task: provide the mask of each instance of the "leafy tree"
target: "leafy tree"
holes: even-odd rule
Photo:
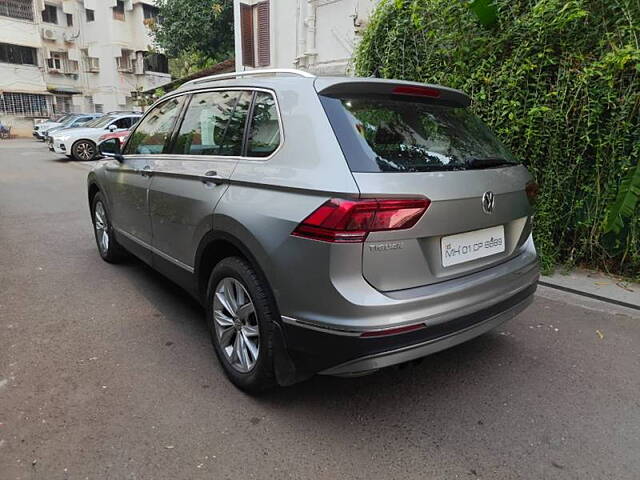
[[[191,61],[196,62],[198,67],[202,68],[213,61],[218,62],[226,59],[233,55],[234,45],[233,22],[233,3],[229,0],[158,0],[156,4],[159,9],[160,22],[153,22],[148,25],[158,47],[162,48],[170,57],[186,57]]]

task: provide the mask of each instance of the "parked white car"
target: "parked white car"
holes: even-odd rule
[[[97,144],[99,138],[107,132],[114,132],[128,129],[133,125],[141,118],[142,114],[133,112],[111,112],[86,124],[82,127],[59,131],[53,134],[49,149],[59,154],[63,154],[78,161],[86,161],[94,159],[98,153]]]
[[[46,132],[48,129],[62,125],[66,121],[72,117],[73,117],[73,114],[65,114],[59,116],[53,120],[44,121],[39,123],[35,124],[33,129],[32,134],[36,139],[44,140]]]

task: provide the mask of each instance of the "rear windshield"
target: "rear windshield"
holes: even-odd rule
[[[441,105],[385,97],[375,98],[354,97],[334,99],[334,113],[339,101],[346,116],[351,134],[355,133],[359,140],[350,144],[359,143],[363,153],[376,165],[366,171],[397,172],[418,172],[502,167],[517,164],[516,160],[479,118],[466,108]]]

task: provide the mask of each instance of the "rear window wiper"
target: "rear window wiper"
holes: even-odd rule
[[[507,166],[516,165],[516,162],[499,157],[485,157],[483,158],[472,158],[467,161],[468,168],[473,169],[491,168],[494,167]]]

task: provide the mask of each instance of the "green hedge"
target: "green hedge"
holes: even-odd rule
[[[381,3],[372,17],[356,53],[355,66],[357,75],[407,79],[449,86],[463,90],[473,97],[473,108],[528,167],[541,186],[541,196],[537,206],[534,233],[544,269],[549,270],[558,263],[589,265],[636,278],[640,277],[640,203],[635,203],[640,175],[640,0],[538,0],[496,0],[496,21],[487,27],[463,0],[388,0]],[[617,216],[616,195],[626,202],[626,215],[618,232],[604,233],[608,214]],[[622,179],[626,177],[627,197],[618,196]]]

